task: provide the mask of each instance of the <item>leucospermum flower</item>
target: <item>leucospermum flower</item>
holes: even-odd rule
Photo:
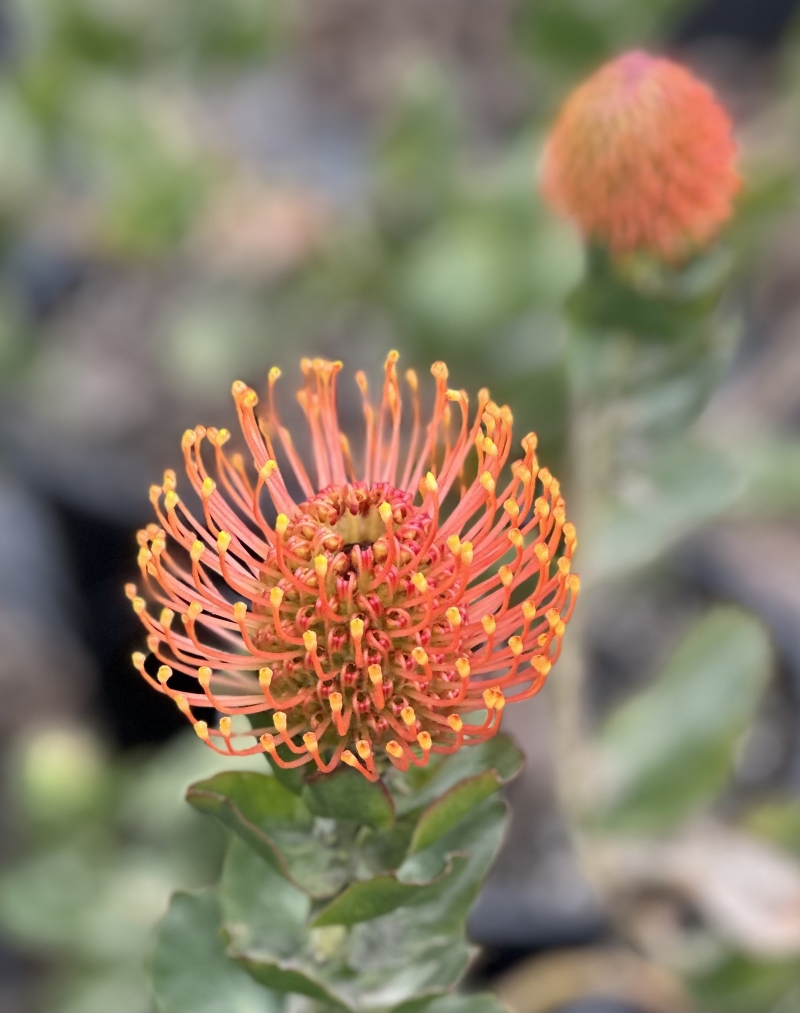
[[[432,418],[423,426],[416,373],[406,372],[412,407],[410,425],[406,426],[394,351],[387,359],[380,404],[372,405],[364,373],[357,373],[365,420],[364,463],[359,474],[337,418],[336,391],[340,362],[302,360],[305,383],[298,395],[310,428],[314,470],[311,478],[279,416],[274,398],[279,369],[271,370],[266,411],[259,411],[256,391],[239,381],[232,389],[252,470],[240,453],[227,454],[229,431],[199,426],[183,435],[185,470],[203,511],[194,511],[179,495],[173,470],[150,492],[158,520],[139,533],[139,563],[146,591],[126,590],[148,632],[148,647],[161,664],[154,679],[137,651],[133,664],[155,689],[173,698],[201,738],[219,753],[241,755],[266,750],[284,768],[311,763],[327,772],[343,761],[374,780],[389,761],[401,770],[495,734],[505,704],[537,693],[556,659],[580,585],[570,566],[577,539],[556,479],[537,463],[535,434],[524,436],[521,457],[512,463],[512,414],[480,390],[471,420],[466,392],[447,388],[448,368],[440,361],[431,368],[436,384]],[[203,707],[222,712],[217,729],[195,715]],[[233,729],[232,716],[250,715],[253,731]],[[144,596],[162,607],[151,611]]]
[[[616,256],[644,250],[667,260],[680,258],[709,242],[732,213],[732,200],[741,185],[735,166],[736,150],[729,116],[709,87],[681,66],[669,60],[634,51],[607,63],[571,93],[559,114],[546,146],[543,170],[543,193],[556,208],[573,218],[587,237],[604,245]]]

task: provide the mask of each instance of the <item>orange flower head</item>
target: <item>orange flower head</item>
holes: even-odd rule
[[[709,242],[732,213],[732,200],[741,185],[735,166],[736,152],[730,118],[709,87],[677,63],[640,52],[629,52],[603,66],[571,94],[560,112],[546,147],[543,172],[543,192],[550,203],[575,221],[587,237],[606,246],[616,256],[644,250],[666,260],[678,260]]]
[[[147,643],[158,664],[137,651],[133,664],[156,690],[171,697],[209,747],[229,756],[265,751],[284,768],[311,763],[326,772],[345,762],[374,781],[389,762],[401,770],[495,734],[505,704],[537,693],[556,658],[580,585],[570,566],[577,540],[556,479],[537,463],[533,433],[522,439],[522,456],[512,464],[512,414],[481,390],[471,419],[466,392],[447,388],[448,369],[440,361],[431,368],[437,385],[431,419],[423,426],[415,372],[405,373],[413,407],[406,427],[394,351],[387,359],[380,403],[373,405],[363,373],[355,375],[363,400],[365,434],[362,470],[356,473],[348,439],[339,429],[336,402],[338,362],[302,360],[305,382],[298,396],[310,428],[314,479],[305,468],[275,407],[276,368],[270,372],[266,411],[259,412],[256,392],[238,380],[232,390],[251,468],[240,453],[227,454],[228,431],[199,426],[183,435],[186,472],[200,510],[179,497],[174,471],[150,491],[158,521],[139,532],[139,560],[146,598],[131,584],[126,590],[148,633]],[[223,713],[217,729],[194,715],[204,707]],[[258,714],[253,729],[232,726],[232,716]]]

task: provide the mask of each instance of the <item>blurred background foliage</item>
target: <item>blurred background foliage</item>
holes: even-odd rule
[[[291,392],[300,355],[321,353],[376,376],[390,347],[421,372],[443,357],[456,387],[486,387],[513,407],[519,432],[537,430],[541,460],[562,477],[582,536],[579,568],[587,589],[572,645],[535,707],[508,718],[529,760],[506,853],[473,916],[473,936],[490,947],[483,968],[513,1010],[554,1010],[593,994],[645,1009],[785,1013],[796,1008],[800,883],[800,541],[795,522],[800,499],[800,251],[797,202],[798,26],[792,2],[665,0],[440,0],[329,0],[9,0],[0,11],[0,573],[0,683],[4,691],[3,873],[0,912],[7,947],[0,963],[2,1008],[60,1013],[147,1013],[152,1006],[143,967],[171,891],[215,880],[222,837],[179,800],[185,786],[217,768],[209,753],[185,739],[174,711],[138,682],[127,659],[141,638],[120,590],[133,571],[135,525],[148,522],[147,486],[177,460],[179,433],[198,422],[232,425],[229,383],[239,375],[254,384],[277,362]],[[737,121],[746,186],[736,218],[717,247],[678,271],[643,262],[622,275],[541,204],[535,178],[544,136],[564,93],[600,62],[627,47],[667,48],[714,82]],[[356,425],[355,385],[342,383],[342,413]]]

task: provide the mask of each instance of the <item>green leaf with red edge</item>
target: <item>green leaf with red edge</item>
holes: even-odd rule
[[[293,794],[272,776],[250,772],[227,772],[193,785],[187,791],[187,800],[196,808],[211,815],[241,838],[282,875],[315,899],[325,899],[337,893],[351,877],[352,846],[351,833],[345,837],[329,836],[321,841],[312,815],[301,798]]]

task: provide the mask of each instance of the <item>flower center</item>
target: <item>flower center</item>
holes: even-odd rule
[[[385,533],[386,529],[376,505],[370,505],[366,513],[359,512],[353,515],[348,509],[332,527],[333,533],[341,536],[344,541],[345,549],[358,545],[364,548],[370,547]]]
[[[432,708],[449,706],[463,695],[464,659],[459,649],[459,627],[467,618],[466,606],[461,603],[464,587],[454,557],[436,544],[436,526],[431,512],[413,505],[411,494],[384,483],[330,486],[300,506],[267,556],[261,577],[267,601],[274,587],[281,591],[279,605],[253,605],[260,622],[253,639],[259,651],[284,656],[271,663],[271,690],[277,709],[286,710],[289,727],[312,727],[323,746],[336,744],[345,720],[355,737],[368,730],[371,739],[393,738],[404,727],[424,731]]]

